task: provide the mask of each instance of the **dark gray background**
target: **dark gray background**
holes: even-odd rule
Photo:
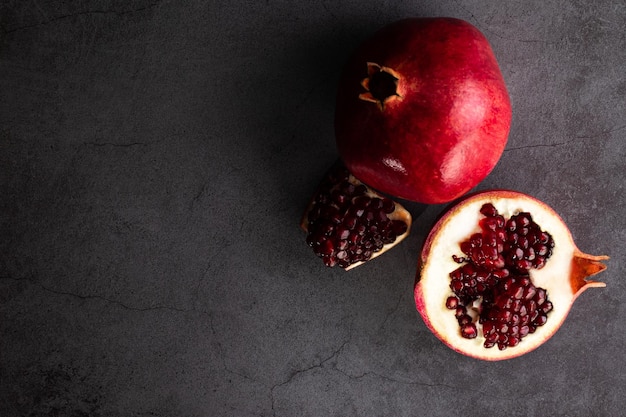
[[[0,406],[1,416],[449,416],[453,415],[566,416],[617,416],[626,407],[626,287],[624,275],[626,148],[626,6],[622,0],[446,1],[118,1],[94,0],[74,1],[2,1],[0,8]],[[415,309],[412,294],[417,255],[426,233],[443,206],[408,205],[418,219],[407,241],[381,258],[348,273],[324,268],[305,243],[297,221],[324,170],[336,159],[333,131],[334,91],[342,64],[358,42],[386,23],[408,16],[450,16],[467,19],[491,40],[511,95],[514,114],[509,143],[497,168],[478,188],[508,187],[542,198],[564,217],[582,251],[612,256],[601,278],[608,288],[588,291],[578,300],[561,330],[541,348],[518,359],[487,364],[455,354],[429,333]]]

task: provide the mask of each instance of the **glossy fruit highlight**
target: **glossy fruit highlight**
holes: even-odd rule
[[[436,224],[427,238],[420,256],[414,293],[416,306],[430,330],[451,348],[463,354],[485,360],[501,360],[519,356],[536,348],[550,338],[562,324],[576,298],[585,290],[592,287],[605,287],[604,283],[588,280],[586,278],[607,268],[601,261],[609,257],[586,255],[577,248],[567,227],[560,217],[547,205],[527,195],[513,191],[497,190],[478,193],[463,200],[446,212]]]
[[[437,203],[448,202],[464,194],[485,178],[497,163],[505,147],[510,127],[511,109],[508,93],[496,59],[486,38],[472,25],[462,20],[449,18],[413,18],[399,21],[386,26],[360,45],[345,67],[341,77],[337,94],[335,121],[336,140],[340,155],[350,172],[365,183],[383,193],[422,203]]]

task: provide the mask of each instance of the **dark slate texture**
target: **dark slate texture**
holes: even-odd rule
[[[10,0],[0,3],[0,416],[76,416],[221,416],[618,416],[626,406],[626,287],[625,272],[626,250],[626,5],[622,0],[440,1],[338,1]],[[582,294],[560,331],[538,350],[506,362],[486,363],[458,355],[438,341],[425,327],[411,299],[417,254],[430,225],[444,207],[408,205],[418,218],[409,238],[392,252],[349,273],[324,268],[306,245],[297,222],[321,174],[336,158],[333,131],[334,90],[343,61],[359,42],[383,24],[408,16],[452,16],[468,20],[482,30],[492,43],[510,91],[514,112],[510,140],[500,163],[478,189],[501,187],[527,192],[547,202],[565,218],[581,250],[612,256],[601,278],[608,286]]]

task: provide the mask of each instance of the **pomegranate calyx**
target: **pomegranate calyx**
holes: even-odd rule
[[[397,91],[398,83],[401,77],[392,69],[369,61],[367,64],[368,77],[364,78],[361,83],[366,92],[359,95],[360,100],[372,102],[377,104],[380,110],[384,110],[386,103],[390,100],[397,98],[401,98]]]
[[[589,280],[587,278],[597,274],[605,270],[608,267],[603,263],[601,261],[610,259],[608,256],[595,256],[576,251],[572,259],[572,267],[570,277],[570,282],[572,287],[572,291],[576,297],[587,289],[593,287],[598,288],[607,287],[604,282]]]

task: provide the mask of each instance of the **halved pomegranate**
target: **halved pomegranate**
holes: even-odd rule
[[[426,324],[435,335],[451,348],[463,354],[485,360],[501,360],[519,356],[540,346],[556,332],[565,319],[575,299],[585,290],[592,287],[605,287],[604,283],[586,279],[607,268],[601,261],[609,257],[584,254],[576,246],[569,230],[559,215],[543,202],[522,193],[504,190],[481,192],[466,198],[449,209],[438,221],[427,238],[420,256],[414,292],[416,306]]]
[[[301,221],[301,228],[307,232],[307,243],[329,268],[336,265],[348,270],[380,255],[403,240],[409,233],[412,219],[410,213],[398,203],[377,193],[350,174],[341,162],[337,162],[326,174],[307,207]]]

